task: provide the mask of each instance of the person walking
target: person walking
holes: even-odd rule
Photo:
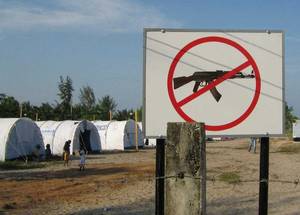
[[[255,137],[251,137],[250,140],[250,142],[248,150],[250,152],[253,148],[253,153],[256,153],[256,145],[257,141]]]
[[[86,154],[86,152],[82,147],[79,152],[80,157],[79,170],[80,171],[84,171],[85,169]]]
[[[70,148],[71,140],[69,140],[65,142],[63,149],[64,152],[63,153],[64,166],[68,166],[69,161],[70,157]]]
[[[51,147],[50,149],[50,144],[47,144],[46,147],[45,152],[46,160],[50,160],[52,158]]]

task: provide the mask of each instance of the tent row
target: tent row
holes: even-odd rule
[[[75,121],[67,120],[65,121],[40,121],[36,122],[40,129],[45,145],[49,144],[52,154],[57,155],[62,154],[64,145],[67,140],[71,140],[70,154],[71,153],[79,151],[81,145],[88,151],[93,152],[101,151],[101,144],[99,136],[96,127],[90,122],[86,120],[80,121]]]
[[[32,154],[39,144],[40,155],[45,154],[45,146],[49,144],[53,155],[59,155],[63,153],[63,146],[67,140],[71,140],[70,153],[77,152],[82,145],[90,152],[98,152],[104,150],[122,150],[135,147],[137,142],[139,147],[144,147],[144,140],[141,129],[137,124],[137,129],[134,120],[122,121],[97,121],[91,122],[86,120],[80,121],[73,121],[69,120],[63,121],[42,121],[34,122],[27,118],[10,118],[0,119],[0,161],[12,159],[20,157],[25,157]]]

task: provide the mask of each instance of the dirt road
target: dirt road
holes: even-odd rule
[[[155,207],[154,202],[154,189],[155,149],[148,149],[137,152],[128,152],[92,155],[88,155],[87,168],[84,172],[78,172],[78,158],[74,158],[69,167],[64,167],[61,161],[45,168],[29,170],[0,171],[0,214],[119,214],[154,214]],[[216,182],[208,181],[207,187],[208,214],[257,214],[258,202],[258,182],[240,182],[246,180],[257,180],[259,173],[259,147],[256,154],[247,152],[248,140],[235,140],[222,142],[208,142],[207,147],[208,178],[215,178]],[[293,181],[300,177],[300,147],[296,144],[284,139],[280,140],[272,140],[270,152],[270,179]],[[300,214],[300,186],[286,183],[272,182],[269,186],[269,214]]]

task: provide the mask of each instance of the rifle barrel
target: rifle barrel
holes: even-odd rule
[[[217,70],[215,71],[197,71],[192,74],[194,75],[189,76],[185,76],[177,77],[173,78],[174,89],[180,88],[182,86],[187,84],[192,81],[195,81],[196,83],[195,87],[194,85],[194,90],[199,87],[198,84],[198,82],[200,86],[201,81],[207,83],[219,78],[223,76],[229,72],[230,71]],[[232,76],[228,78],[230,79],[241,78],[255,78],[255,75],[251,74],[250,75],[246,75],[241,72],[239,72]]]

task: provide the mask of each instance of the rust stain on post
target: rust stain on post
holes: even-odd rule
[[[203,123],[168,123],[167,128],[166,157],[166,176],[177,176],[166,179],[166,184],[165,205],[166,203],[165,211],[167,215],[199,215],[201,210],[200,203],[200,197],[201,180],[199,179],[201,174],[200,170],[201,160],[201,145],[205,140],[205,131]]]

